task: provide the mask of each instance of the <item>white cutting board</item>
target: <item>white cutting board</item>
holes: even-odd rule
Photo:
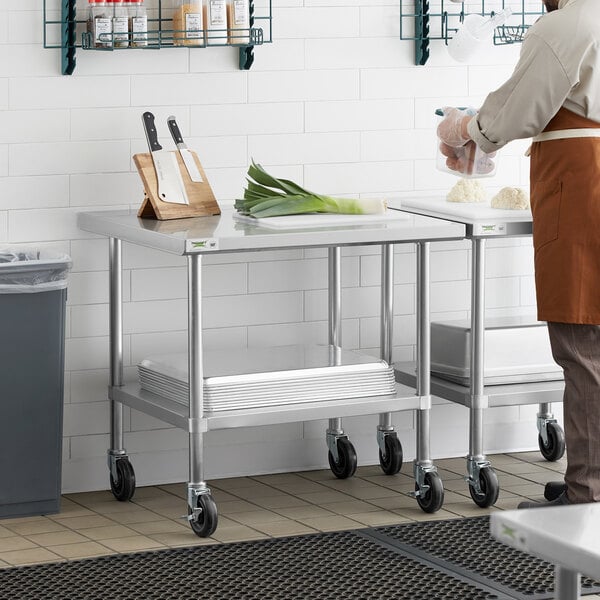
[[[515,209],[498,209],[490,207],[490,201],[482,202],[464,203],[448,202],[444,197],[438,197],[402,198],[401,207],[406,210],[415,209],[426,211],[428,215],[457,220],[464,220],[469,223],[479,221],[512,222],[532,222],[531,210]]]
[[[233,213],[233,218],[239,221],[252,224],[257,226],[276,229],[293,229],[302,228],[329,227],[353,225],[378,224],[383,224],[400,220],[407,220],[411,218],[411,215],[394,210],[389,210],[382,214],[372,215],[354,215],[321,213],[262,218],[258,218],[242,215],[236,212]]]

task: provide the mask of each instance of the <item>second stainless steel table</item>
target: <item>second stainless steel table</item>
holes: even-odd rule
[[[471,334],[470,387],[466,387],[437,377],[431,377],[432,394],[468,406],[470,415],[469,452],[467,459],[467,479],[471,496],[478,506],[487,507],[495,503],[500,492],[497,476],[484,452],[483,441],[483,412],[487,407],[540,403],[537,417],[538,439],[540,450],[547,460],[557,460],[563,455],[565,447],[564,434],[551,411],[551,402],[562,401],[563,381],[525,383],[506,385],[484,386],[485,243],[487,239],[524,236],[532,235],[532,216],[530,210],[504,210],[491,208],[488,203],[450,203],[440,196],[402,199],[397,207],[403,211],[454,221],[466,225],[466,236],[471,240],[472,250],[471,295]],[[410,385],[414,380],[414,364],[396,365],[397,380]]]
[[[559,600],[578,600],[581,596],[581,574],[596,580],[600,579],[600,540],[595,526],[600,526],[600,504],[594,503],[573,505],[510,511],[498,511],[490,515],[490,530],[493,537],[507,545],[554,564],[555,570],[554,599]]]
[[[78,214],[78,225],[82,230],[109,237],[110,301],[110,356],[111,446],[108,452],[111,488],[117,500],[129,500],[135,491],[135,475],[124,446],[123,405],[127,405],[188,431],[189,438],[188,521],[198,536],[210,536],[217,527],[217,509],[204,478],[203,434],[210,430],[328,418],[330,422],[326,438],[332,470],[337,477],[351,476],[356,466],[356,455],[342,428],[341,417],[354,415],[381,414],[377,433],[381,465],[386,473],[396,473],[401,465],[401,449],[391,422],[392,411],[417,410],[417,446],[414,466],[416,499],[423,511],[434,512],[442,506],[443,485],[431,458],[429,448],[429,414],[431,403],[429,384],[429,247],[430,240],[464,239],[464,225],[413,215],[392,215],[384,222],[363,222],[357,217],[357,224],[320,228],[275,230],[234,221],[231,210],[219,216],[191,218],[163,222],[139,218],[131,211],[104,211]],[[380,245],[382,250],[381,293],[381,358],[392,364],[393,268],[393,247],[394,243],[417,243],[417,338],[418,368],[416,388],[397,384],[395,395],[348,399],[215,412],[206,412],[203,400],[203,377],[201,303],[201,262],[204,255],[232,252],[245,252],[280,249],[328,247],[329,277],[329,345],[341,348],[341,248],[345,246]],[[188,271],[188,336],[189,406],[141,389],[137,381],[123,381],[123,335],[121,241],[128,242],[187,257]]]

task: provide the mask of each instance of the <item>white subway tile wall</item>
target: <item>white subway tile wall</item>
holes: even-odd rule
[[[429,65],[413,66],[413,42],[399,40],[399,4],[393,0],[273,0],[273,43],[255,48],[255,62],[251,71],[239,71],[236,48],[164,49],[157,51],[77,52],[77,68],[73,76],[61,76],[59,50],[43,48],[42,2],[26,0],[0,5],[0,242],[4,245],[33,245],[61,249],[74,259],[68,294],[63,487],[70,492],[108,487],[105,453],[109,442],[108,365],[108,242],[76,228],[77,211],[139,207],[144,193],[131,156],[147,149],[140,116],[147,109],[155,113],[163,146],[171,147],[165,119],[175,113],[187,143],[198,153],[220,204],[227,207],[241,194],[250,159],[313,190],[329,194],[398,197],[429,193],[444,195],[457,179],[435,170],[435,108],[447,105],[476,105],[511,72],[519,47],[490,47],[471,65],[452,63],[442,43],[432,42]],[[203,260],[203,314],[205,350],[301,343],[327,343],[327,250],[313,249],[213,256]],[[127,375],[146,355],[187,351],[186,259],[124,243],[124,356]],[[323,421],[209,433],[207,437],[207,478],[327,466]],[[343,346],[379,355],[380,255],[377,246],[342,250]],[[126,442],[140,485],[181,480],[187,476],[187,435],[137,411],[125,409]],[[531,240],[511,239],[488,245],[486,302],[490,315],[535,311]],[[431,244],[431,310],[434,321],[468,317],[470,304],[470,243],[462,241]],[[415,351],[415,251],[408,244],[395,249],[394,359],[413,360]],[[488,452],[536,447],[535,414],[513,408],[488,412],[485,427]],[[465,455],[468,443],[466,409],[436,400],[432,412],[432,450],[434,457]],[[512,143],[499,154],[498,177],[483,182],[491,194],[504,185],[528,186],[527,142]],[[377,463],[376,417],[346,419],[345,426],[356,445],[360,464]],[[414,458],[414,414],[398,411],[393,420],[400,431],[406,459]],[[45,0],[49,10],[59,13],[59,0]],[[85,18],[86,4],[78,0],[78,18]]]

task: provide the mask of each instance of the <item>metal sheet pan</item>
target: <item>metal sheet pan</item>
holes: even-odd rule
[[[247,382],[284,380],[329,374],[368,373],[388,370],[389,366],[380,359],[354,351],[342,349],[329,345],[288,346],[218,350],[205,353],[203,363],[205,380],[210,380],[210,385],[226,384],[230,383],[241,384]],[[185,353],[148,357],[140,362],[140,367],[186,383],[188,379],[188,359]]]
[[[278,386],[266,385],[259,385],[254,388],[240,391],[234,387],[217,393],[212,390],[205,388],[205,401],[224,402],[270,398],[283,402],[288,397],[305,397],[313,399],[332,395],[332,389],[336,395],[354,397],[394,393],[394,375],[390,372],[390,376],[383,379],[358,380],[346,382],[332,381],[326,378],[321,381],[302,382],[298,384],[283,384]],[[172,387],[170,383],[154,379],[141,378],[140,382],[143,388],[168,396],[187,399],[188,393],[187,387]]]
[[[206,400],[223,402],[236,401],[240,399],[265,398],[271,397],[282,400],[292,396],[305,396],[311,398],[320,397],[331,394],[332,386],[321,385],[310,388],[303,386],[296,386],[285,389],[271,390],[264,388],[258,388],[250,394],[222,394],[218,395],[208,394],[203,395]],[[391,393],[394,387],[393,382],[379,382],[366,385],[359,383],[352,385],[334,386],[335,393],[339,395],[375,395],[375,392],[384,393]],[[168,384],[162,384],[158,382],[146,381],[141,381],[141,386],[145,389],[160,390],[165,394],[183,398],[187,398],[187,390],[179,390],[171,388]]]
[[[204,404],[206,410],[213,411],[352,398],[393,395],[395,391],[395,379],[392,367],[380,359],[353,351],[343,350],[337,347],[312,345],[265,348],[240,349],[210,353],[210,360],[205,357]],[[138,365],[138,373],[142,388],[183,404],[188,403],[187,354],[177,354],[147,358]],[[211,376],[211,373],[230,373],[223,376]],[[251,369],[252,373],[245,373],[243,369]]]
[[[484,355],[484,385],[496,385],[525,382],[558,380],[562,379],[562,369],[553,361],[546,324],[538,321],[534,317],[518,315],[514,317],[486,318],[484,337],[485,350]],[[431,372],[437,376],[468,386],[470,376],[471,330],[470,322],[465,320],[437,322],[431,323]]]
[[[277,390],[295,387],[320,387],[334,385],[367,385],[372,383],[391,382],[393,378],[393,370],[391,367],[378,374],[353,374],[346,376],[329,376],[300,378],[275,381],[259,381],[237,385],[233,382],[226,385],[218,386],[211,385],[211,379],[205,380],[204,387],[205,393],[213,395],[235,393],[246,394],[255,389],[272,389]],[[188,389],[188,384],[157,374],[139,372],[139,380],[163,384],[175,389],[184,391]]]
[[[362,388],[357,388],[353,390],[348,390],[343,393],[339,391],[329,394],[324,393],[318,396],[313,395],[303,396],[291,396],[284,398],[278,396],[273,398],[251,399],[240,399],[233,401],[226,402],[222,401],[214,401],[204,398],[204,407],[206,411],[211,412],[230,410],[235,410],[306,403],[312,403],[320,401],[333,401],[338,400],[342,401],[351,398],[373,397],[380,396],[391,396],[395,395],[395,391],[390,393],[389,389],[381,390],[374,390]],[[143,389],[184,405],[188,404],[187,396],[171,395],[161,389],[156,389],[151,386]]]

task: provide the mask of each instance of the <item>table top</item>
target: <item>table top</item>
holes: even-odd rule
[[[490,202],[474,202],[466,203],[448,202],[443,196],[423,196],[421,197],[402,198],[400,202],[401,210],[417,214],[445,219],[460,223],[465,224],[467,237],[487,237],[532,235],[532,215],[530,210],[495,209],[490,206]],[[394,208],[394,200],[389,205]]]
[[[554,564],[596,579],[600,579],[600,537],[598,533],[600,526],[600,503],[591,503],[543,508],[493,512],[490,517],[490,530],[493,537],[506,544]]]
[[[395,216],[391,210],[390,218],[381,222],[361,221],[361,215],[356,216],[356,225],[343,224],[338,226],[273,229],[234,220],[233,209],[224,209],[221,215],[180,219],[165,221],[138,218],[135,210],[80,212],[77,216],[78,227],[82,230],[181,255],[306,247],[319,247],[464,239],[466,227],[458,223],[405,213]]]

